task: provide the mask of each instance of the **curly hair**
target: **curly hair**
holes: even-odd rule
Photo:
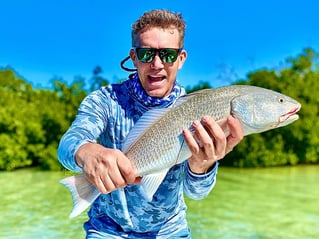
[[[165,29],[174,28],[178,30],[180,37],[180,47],[182,48],[184,45],[184,40],[186,24],[182,17],[182,13],[175,13],[168,10],[151,10],[153,11],[145,12],[132,26],[132,30],[131,34],[132,40],[132,46],[135,47],[137,46],[139,38],[138,37],[139,33],[143,30],[147,30],[154,27],[157,27]]]

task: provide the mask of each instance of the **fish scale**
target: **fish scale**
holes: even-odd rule
[[[135,166],[137,175],[143,175],[151,173],[156,169],[156,171],[169,167],[184,160],[186,158],[177,158],[179,153],[189,157],[191,154],[187,147],[182,147],[183,141],[183,137],[181,133],[185,128],[190,128],[193,121],[195,120],[199,120],[205,115],[211,115],[216,120],[230,116],[230,104],[223,103],[237,94],[233,91],[233,95],[229,95],[224,94],[224,97],[221,97],[212,90],[204,90],[198,93],[197,93],[185,103],[178,105],[169,111],[162,117],[152,124],[150,128],[138,139],[139,143],[136,143],[125,152],[126,156],[131,159],[131,160]],[[207,107],[207,105],[213,105],[217,107]],[[170,133],[163,134],[163,132],[168,132]]]

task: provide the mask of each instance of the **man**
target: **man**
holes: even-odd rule
[[[88,95],[80,105],[77,117],[61,140],[58,151],[60,162],[67,168],[73,171],[84,172],[88,178],[102,194],[94,202],[89,212],[89,220],[84,226],[87,233],[87,238],[191,238],[189,229],[186,220],[186,209],[183,193],[194,199],[201,199],[207,196],[215,184],[218,162],[221,159],[239,143],[243,136],[239,122],[231,116],[228,120],[228,126],[231,134],[226,138],[222,129],[211,117],[205,116],[199,121],[193,122],[194,134],[188,128],[182,132],[186,142],[192,153],[191,157],[183,163],[176,165],[170,169],[166,177],[150,202],[141,192],[140,178],[136,176],[130,161],[120,150],[127,134],[144,112],[150,109],[155,108],[171,107],[179,97],[185,93],[184,89],[177,85],[176,79],[178,70],[182,68],[187,56],[184,46],[185,23],[180,14],[176,14],[166,10],[155,10],[145,13],[132,26],[132,48],[130,52],[130,57],[138,71],[127,80],[120,84],[114,84],[104,87]]]

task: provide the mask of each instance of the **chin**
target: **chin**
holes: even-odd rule
[[[168,95],[169,94],[165,91],[160,89],[155,89],[157,90],[148,90],[147,93],[149,96],[158,98],[162,98]]]

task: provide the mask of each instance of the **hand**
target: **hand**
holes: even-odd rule
[[[215,163],[216,161],[221,159],[235,147],[243,138],[243,132],[239,120],[231,116],[227,120],[226,125],[220,126],[211,116],[206,116],[202,118],[201,122],[195,120],[192,125],[195,131],[193,135],[188,128],[183,131],[185,140],[192,154],[188,161],[191,171],[198,174],[202,174],[207,172]],[[224,130],[229,129],[229,133],[227,137]]]
[[[90,182],[93,183],[100,192],[105,194],[115,190],[119,188],[124,188],[128,184],[138,183],[141,181],[141,177],[136,177],[132,166],[130,161],[120,150],[107,148],[101,145],[93,143],[89,143],[82,145],[76,153],[76,160],[79,166],[83,168],[83,170],[87,177]]]

